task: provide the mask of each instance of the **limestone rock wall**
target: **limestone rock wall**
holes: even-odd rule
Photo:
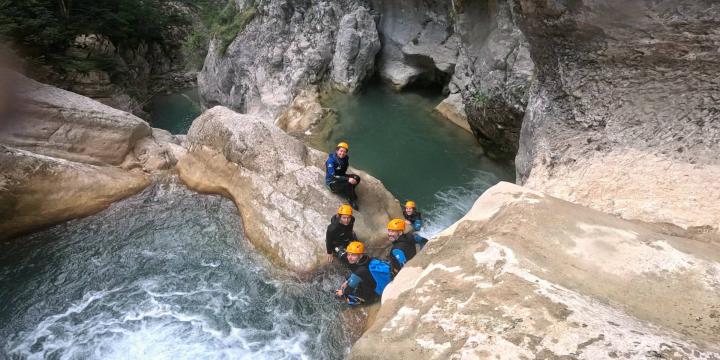
[[[430,241],[420,253],[408,263],[384,292],[381,308],[374,323],[352,349],[350,359],[475,359],[482,358],[505,359],[537,358],[548,359],[600,359],[623,358],[715,359],[720,357],[720,252],[720,238],[696,240],[680,229],[627,221],[508,183],[500,183],[484,193],[465,217]]]
[[[720,4],[709,0],[661,2],[633,1],[583,1],[582,6],[572,3],[513,0],[514,11],[528,42],[537,77],[523,122],[516,162],[518,182],[555,196],[628,218],[672,223],[687,227],[696,226],[720,227],[720,187],[716,186],[720,168],[720,80],[716,73],[720,63],[716,50],[720,37]]]
[[[383,45],[378,64],[380,76],[397,89],[401,89],[410,84],[419,81],[441,83],[447,80],[453,73],[457,60],[459,39],[453,30],[453,11],[451,1],[397,0],[399,1],[372,0],[373,6],[381,15],[378,26],[381,34]]]
[[[299,92],[311,85],[316,85],[332,78],[341,88],[351,91],[370,73],[379,42],[364,0],[321,1],[290,0],[259,0],[251,4],[241,4],[242,12],[253,6],[254,17],[226,49],[220,49],[217,40],[212,43],[202,71],[198,74],[198,83],[203,104],[207,107],[222,105],[239,112],[257,115],[269,121],[274,121],[285,109]]]
[[[487,155],[495,158],[504,159],[512,158],[517,152],[521,125],[527,103],[530,86],[534,71],[534,65],[529,53],[526,39],[516,24],[515,14],[507,0],[484,2],[462,2],[457,9],[455,29],[460,38],[460,49],[457,64],[448,88],[452,97],[454,93],[462,97],[467,120],[475,136]]]
[[[224,194],[234,200],[242,217],[247,238],[279,264],[297,272],[307,272],[315,269],[323,262],[325,253],[325,231],[331,217],[344,200],[330,192],[324,185],[324,165],[327,155],[310,148],[263,119],[253,115],[239,114],[223,107],[213,107],[195,120],[188,134],[189,151],[176,165],[182,180],[191,188],[198,191]],[[356,217],[355,230],[360,238],[372,248],[384,247],[386,239],[385,226],[391,218],[400,216],[400,205],[378,180],[363,172],[352,170],[363,178],[358,190],[361,209]]]
[[[335,1],[263,0],[253,2],[254,18],[223,53],[215,41],[198,78],[204,106],[224,105],[238,112],[259,115],[271,122],[282,114],[283,123],[294,123],[284,111],[307,89],[328,84],[342,91],[356,92],[365,80],[376,73],[398,91],[410,86],[434,86],[442,89],[449,96],[438,108],[439,112],[458,125],[472,131],[489,156],[506,159],[515,155],[533,67],[524,37],[515,24],[512,8],[506,0],[465,1],[383,0],[351,0]],[[248,9],[248,2],[237,2],[241,9]]]

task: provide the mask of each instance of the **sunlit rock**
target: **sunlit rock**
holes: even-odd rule
[[[183,181],[190,187],[198,191],[224,194],[231,197],[238,206],[248,239],[277,263],[299,272],[306,272],[317,268],[325,258],[325,231],[331,217],[344,200],[330,192],[324,185],[324,162],[327,155],[308,147],[273,125],[256,116],[239,114],[223,107],[213,107],[195,120],[188,133],[189,153],[178,161],[177,169]],[[386,240],[385,226],[392,217],[400,216],[399,203],[384,187],[380,181],[361,171],[350,170],[363,178],[358,190],[361,210],[356,215],[355,229],[360,239],[369,244],[372,251],[379,252]]]
[[[710,359],[720,357],[720,239],[693,240],[683,229],[627,221],[508,183],[500,183],[483,194],[466,216],[434,238],[399,274],[385,290],[377,320],[352,349],[350,359],[407,359],[410,353],[413,359],[477,359],[566,358],[593,359],[657,357],[679,359]]]
[[[151,182],[143,173],[130,172],[116,167],[91,165],[45,156],[22,150],[0,145],[0,238],[7,238],[74,218],[90,215],[104,209],[113,202],[139,192]]]

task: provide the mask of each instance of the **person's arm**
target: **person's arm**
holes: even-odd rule
[[[429,240],[419,235],[415,234],[414,239],[415,237],[415,243],[419,245],[421,250],[424,246],[425,246],[428,241]]]
[[[328,159],[326,162],[326,171],[329,176],[333,179],[338,180],[347,180],[348,178],[347,176],[343,176],[339,174],[336,173],[334,161],[332,159]]]
[[[391,261],[396,269],[399,270],[404,266],[407,261],[407,259],[404,252],[400,249],[392,249],[391,252]]]
[[[326,253],[329,254],[333,254],[334,249],[333,242],[333,227],[334,226],[330,225],[327,227],[326,234]]]
[[[351,292],[356,289],[360,284],[362,282],[362,278],[354,273],[351,273],[347,281],[346,282],[346,287],[342,290],[344,290],[344,294],[347,294]]]
[[[327,252],[326,259],[329,264],[333,261],[334,253],[333,255],[334,249],[334,247],[332,241],[333,237],[332,232],[333,225],[332,227],[332,224],[327,227],[326,234],[326,254]]]

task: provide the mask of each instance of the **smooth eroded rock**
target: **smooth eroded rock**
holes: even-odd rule
[[[126,171],[112,166],[94,166],[36,154],[26,151],[0,145],[0,238],[8,238],[42,227],[51,225],[74,218],[90,215],[104,209],[113,202],[134,194],[145,188],[151,182],[145,175]]]
[[[121,164],[141,138],[151,135],[151,128],[146,122],[128,113],[109,107],[89,98],[29,79],[17,73],[3,71],[0,75],[12,81],[16,103],[15,111],[4,118],[0,120],[0,143],[36,153],[85,163],[117,165]]]
[[[374,324],[353,347],[350,359],[406,359],[410,353],[414,359],[493,359],[552,358],[594,359],[629,358],[713,359],[720,356],[720,252],[720,239],[692,240],[681,228],[670,233],[655,225],[627,221],[508,183],[500,183],[484,193],[465,217],[430,241],[423,251],[410,261],[385,291],[381,309]]]
[[[306,272],[315,269],[325,260],[325,231],[331,217],[344,200],[332,193],[324,186],[324,163],[326,155],[305,145],[274,126],[255,116],[239,114],[223,107],[213,107],[195,120],[188,133],[189,153],[180,159],[176,167],[182,180],[190,187],[198,191],[224,194],[234,200],[242,217],[247,238],[279,264],[295,271]],[[386,240],[385,226],[390,219],[400,215],[399,203],[378,180],[363,172],[352,170],[363,178],[358,192],[361,210],[356,215],[355,229],[359,237],[373,248],[383,247]]]

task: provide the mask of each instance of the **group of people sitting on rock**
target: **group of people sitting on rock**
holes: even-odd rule
[[[428,240],[415,233],[422,228],[422,216],[416,209],[415,201],[406,201],[403,211],[404,219],[392,219],[387,225],[387,234],[391,247],[386,261],[368,256],[363,243],[359,241],[353,229],[355,221],[353,209],[358,210],[358,201],[355,189],[360,182],[360,176],[347,173],[349,162],[348,150],[350,146],[345,142],[340,142],[333,153],[329,154],[326,164],[326,184],[332,192],[339,194],[347,199],[348,204],[341,205],[328,226],[326,234],[326,243],[327,261],[331,262],[336,259],[351,271],[335,294],[336,298],[350,305],[356,305],[373,302],[380,298],[384,289],[405,264],[417,254],[417,245],[421,250]],[[411,227],[409,232],[405,232],[407,226]]]

